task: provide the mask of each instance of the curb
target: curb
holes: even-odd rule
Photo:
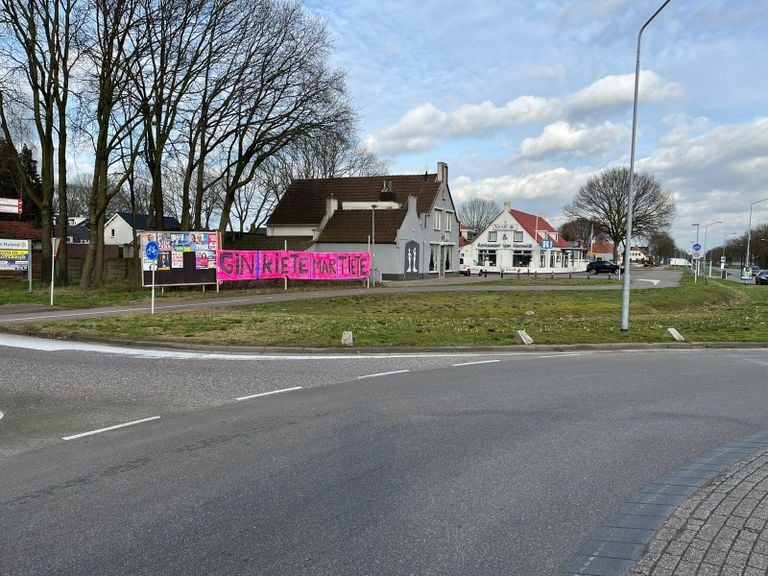
[[[692,460],[683,467],[662,475],[644,487],[627,501],[582,543],[578,549],[561,567],[559,576],[626,576],[647,551],[657,532],[683,503],[702,488],[712,483],[728,469],[762,450],[768,449],[768,430],[754,435],[726,444]]]

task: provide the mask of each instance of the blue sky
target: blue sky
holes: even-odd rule
[[[513,1],[306,0],[304,6],[325,21],[334,43],[333,63],[347,72],[349,91],[362,120],[363,139],[370,148],[389,162],[391,174],[434,172],[438,161],[448,162],[450,187],[456,204],[476,196],[511,203],[515,208],[544,215],[554,224],[563,223],[563,209],[589,177],[611,166],[629,164],[636,40],[639,29],[663,0],[545,0]],[[670,233],[682,248],[697,237],[693,223],[701,224],[699,241],[703,244],[704,225],[722,220],[708,227],[708,246],[720,245],[727,235],[746,232],[750,203],[768,197],[768,0],[673,0],[643,34],[636,169],[651,171],[674,196],[678,212]],[[768,223],[767,202],[754,206],[753,225]]]

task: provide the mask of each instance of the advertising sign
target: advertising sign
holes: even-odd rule
[[[162,286],[216,284],[216,252],[221,243],[219,232],[199,232],[193,231],[175,232],[161,231],[156,232],[149,231],[140,233],[142,275],[143,287],[152,285],[151,271],[155,269],[155,284]]]
[[[0,239],[0,270],[27,271],[29,266],[30,252],[29,240]]]

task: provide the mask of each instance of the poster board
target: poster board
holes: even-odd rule
[[[152,267],[155,266],[155,286],[176,286],[216,284],[216,254],[221,246],[221,236],[219,232],[175,231],[146,231],[140,233],[140,248],[142,272],[142,287],[152,286]],[[156,242],[159,247],[159,254],[156,260],[149,259],[146,254],[146,247],[149,242]]]
[[[0,270],[5,271],[28,271],[31,257],[30,240],[0,239]]]

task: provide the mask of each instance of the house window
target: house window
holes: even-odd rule
[[[494,250],[478,250],[478,262],[479,266],[484,267],[495,267],[497,262],[497,252]]]
[[[452,222],[455,216],[453,212],[447,212],[446,214],[445,231],[447,232],[451,232],[452,230]]]
[[[522,230],[518,231],[516,231],[518,230],[514,231],[514,242],[516,243],[520,243],[524,241],[524,234]]]
[[[111,230],[111,237],[115,238],[115,230],[113,227]]]
[[[488,236],[488,242],[497,242],[497,232],[495,231],[489,231]]]
[[[453,252],[453,246],[444,247],[444,271],[452,271],[451,260],[451,256]]]
[[[429,272],[439,272],[440,252],[440,246],[437,244],[431,244],[430,249]]]
[[[435,209],[434,214],[434,229],[437,230],[441,230],[442,222],[441,224],[442,217],[442,213],[439,209]]]

